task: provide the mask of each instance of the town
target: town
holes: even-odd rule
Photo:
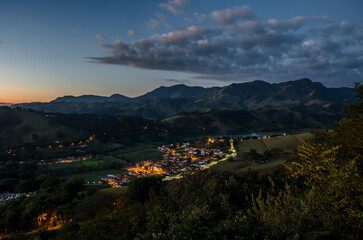
[[[205,147],[194,147],[188,142],[181,144],[173,144],[163,145],[157,149],[163,153],[163,160],[153,161],[150,160],[136,163],[135,166],[125,168],[126,172],[123,174],[110,174],[101,179],[114,187],[118,187],[125,186],[131,179],[153,175],[158,175],[164,177],[163,180],[170,180],[180,178],[181,174],[189,172],[198,169],[206,169],[218,162],[227,159],[230,155],[217,148],[207,146],[217,141],[223,142],[226,140],[222,139],[216,140],[212,138],[209,138]],[[233,147],[233,140],[231,140],[231,150]],[[235,154],[234,149],[232,154]]]

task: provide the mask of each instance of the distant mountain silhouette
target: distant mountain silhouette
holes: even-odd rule
[[[109,97],[93,95],[84,95],[77,97],[73,96],[69,96],[59,97],[52,101],[50,102],[52,103],[67,102],[65,103],[76,102],[90,103],[101,102],[110,102],[125,103],[131,101],[133,99],[119,94],[115,94]]]
[[[354,99],[356,93],[353,88],[328,88],[318,82],[313,82],[309,79],[305,78],[298,80],[271,84],[260,80],[244,83],[236,83],[223,87],[204,88],[202,87],[192,87],[184,85],[176,85],[169,87],[160,87],[139,97],[131,98],[122,95],[116,94],[109,97],[90,95],[85,95],[77,97],[71,96],[60,97],[48,103],[28,103],[13,105],[35,110],[49,112],[76,113],[92,113],[114,115],[127,115],[140,116],[151,119],[161,119],[169,117],[182,112],[207,111],[212,109],[225,110],[246,110],[269,109],[277,109],[288,108],[296,106],[303,106],[311,108],[317,107],[331,111],[340,111],[340,106],[344,104],[346,99],[350,100]]]
[[[180,85],[176,85],[169,87],[165,87],[163,86],[136,98],[136,99],[141,100],[151,99],[168,98],[192,98],[197,96],[207,91],[208,91],[208,89],[201,87],[193,87],[187,86],[183,84],[178,84]]]

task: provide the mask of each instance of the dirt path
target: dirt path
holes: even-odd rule
[[[297,140],[304,144],[305,146],[307,143],[298,137],[295,136]]]
[[[262,140],[265,145],[267,149],[267,150],[271,150],[269,146],[267,144],[265,140],[266,139],[262,139]]]

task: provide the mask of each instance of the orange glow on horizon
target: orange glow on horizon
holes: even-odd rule
[[[0,90],[0,103],[15,104],[21,103],[36,102],[48,102],[57,98],[53,96],[48,93],[33,93],[25,91],[16,91],[18,92],[12,91]]]

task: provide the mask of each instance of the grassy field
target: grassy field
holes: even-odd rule
[[[162,143],[158,144],[157,143],[153,144],[149,143],[139,143],[135,145],[127,148],[121,149],[119,149],[110,153],[110,154],[118,157],[129,162],[137,162],[151,160],[155,160],[163,158],[161,152],[157,150],[158,145],[159,146],[163,144]]]
[[[283,160],[276,160],[278,161],[273,161],[268,163],[262,164],[255,163],[250,165],[250,166],[236,170],[237,174],[239,172],[246,172],[250,170],[252,170],[262,172],[271,172],[277,168],[280,165],[285,161]]]
[[[81,161],[77,161],[69,163],[63,163],[53,164],[47,165],[47,167],[50,171],[58,169],[74,168],[85,167],[101,168],[110,163],[113,163],[118,161],[114,159],[109,157],[98,157],[96,158],[92,158],[87,160]]]
[[[260,139],[246,140],[240,141],[238,148],[240,153],[247,152],[248,152],[252,149],[255,149],[259,154],[263,154],[266,150],[270,150],[274,148],[278,148],[282,149],[283,152],[292,152],[299,146],[303,144],[299,139],[303,140],[304,141],[310,137],[312,135],[309,133],[305,133],[303,134],[293,135],[277,137],[264,139]],[[262,141],[265,140],[266,144]]]
[[[93,183],[94,181],[97,185],[101,179],[101,177],[104,177],[108,175],[109,174],[119,174],[123,173],[124,170],[118,169],[120,170],[112,169],[108,169],[110,170],[106,170],[90,171],[91,172],[72,174],[59,177],[63,179],[76,178],[81,178],[85,180],[87,182]]]
[[[82,164],[89,167],[100,168],[105,167],[106,164],[111,164],[109,163],[117,162],[117,160],[111,157],[95,157],[97,158],[86,159],[88,160],[82,161]]]
[[[250,140],[244,140],[239,143],[239,148],[238,146],[239,152],[248,152],[252,149],[255,149],[259,154],[263,154],[264,151],[268,150],[266,146],[261,139],[254,139]]]
[[[82,178],[88,181],[99,181],[100,177],[104,177],[108,174],[113,174],[122,172],[121,168],[125,165],[118,160],[111,157],[99,157],[97,158],[93,158],[86,160],[82,161],[78,161],[70,163],[60,163],[42,166],[37,170],[39,175],[44,174],[49,174],[61,178]]]
[[[162,154],[160,151],[153,149],[151,150],[144,150],[132,152],[127,153],[118,155],[121,159],[131,162],[137,162],[151,160],[155,160],[162,159]]]
[[[304,141],[308,139],[312,135],[309,133],[294,135],[284,136],[273,138],[269,138],[263,140],[267,143],[265,144],[262,139],[243,140],[238,143],[238,157],[231,161],[226,161],[219,163],[212,167],[212,169],[220,171],[237,172],[241,172],[248,171],[249,169],[263,172],[270,171],[277,168],[298,146],[302,145]],[[262,155],[266,150],[269,150],[279,148],[282,152],[278,155],[270,157],[269,162],[267,163],[259,163],[246,158],[246,154],[252,149],[256,149],[257,153]]]
[[[211,168],[211,169],[219,171],[231,172],[233,173],[246,172],[250,170],[252,170],[262,172],[271,172],[284,162],[284,161],[285,160],[281,159],[279,160],[271,161],[271,162],[263,164],[258,163],[254,162],[251,162],[243,160],[239,160],[231,162],[227,161],[217,164]]]
[[[297,147],[303,144],[300,140],[304,141],[312,135],[310,133],[306,133],[304,134],[292,135],[288,136],[284,136],[276,138],[271,138],[265,139],[267,146],[271,149],[275,148],[279,148],[286,152],[292,153]]]
[[[154,149],[158,149],[156,148],[160,145],[148,143],[138,143],[133,146],[128,147],[126,148],[122,148],[114,151],[109,154],[116,155],[130,153],[140,151]]]
[[[66,168],[75,168],[84,166],[82,162],[80,161],[76,162],[68,163],[56,164],[47,165],[47,169],[51,171],[54,170]]]
[[[231,162],[227,160],[227,161],[222,162],[215,165],[211,167],[212,170],[223,171],[231,172],[235,172],[236,170],[249,167],[252,163],[248,161],[235,161]]]

